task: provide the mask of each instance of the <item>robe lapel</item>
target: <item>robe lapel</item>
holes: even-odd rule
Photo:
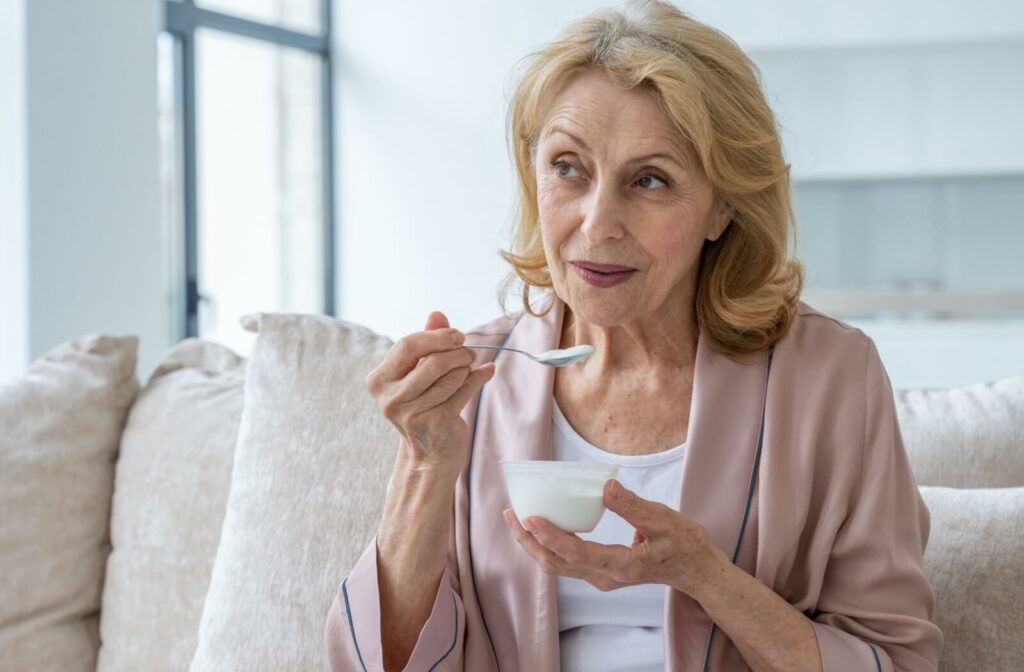
[[[731,559],[736,553],[752,488],[752,476],[759,439],[769,357],[767,353],[759,353],[740,363],[716,351],[702,334],[699,339],[694,377],[687,451],[684,459],[679,511],[707,529],[715,545]],[[666,609],[665,640],[666,670],[697,672],[717,666],[704,667],[713,624],[698,602],[677,591],[670,591]],[[748,519],[742,538],[743,547],[756,543],[756,533]],[[725,639],[722,633],[715,633],[717,652]],[[742,557],[751,558],[753,554],[743,553]],[[753,575],[754,567],[744,568]]]
[[[502,671],[529,670],[557,670],[559,664],[557,607],[554,578],[543,573],[529,555],[520,548],[502,518],[502,511],[511,506],[499,460],[547,460],[553,457],[550,441],[554,369],[536,363],[520,355],[502,352],[496,359],[499,372],[485,387],[481,400],[469,472],[471,497],[469,526],[475,583],[483,615]],[[524,315],[516,324],[504,345],[533,353],[559,347],[563,313],[561,301],[556,301],[549,312],[541,318]],[[545,308],[554,298],[545,298],[537,310]]]

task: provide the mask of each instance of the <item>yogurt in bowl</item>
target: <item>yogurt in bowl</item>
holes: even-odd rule
[[[567,532],[589,532],[594,529],[605,511],[603,500],[604,483],[617,476],[618,466],[594,462],[548,461],[505,461],[499,462],[504,473],[512,507],[520,522],[531,516],[541,517]]]

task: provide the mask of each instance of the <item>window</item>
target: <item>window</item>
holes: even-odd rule
[[[252,337],[241,329],[238,318],[248,313],[276,311],[335,313],[334,301],[330,28],[329,0],[166,0],[165,33],[160,39],[161,135],[163,157],[164,211],[175,295],[170,303],[176,315],[176,338],[195,336],[217,341],[245,353]]]

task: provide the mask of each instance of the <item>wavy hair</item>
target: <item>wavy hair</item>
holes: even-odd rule
[[[661,0],[630,1],[623,10],[601,9],[571,24],[557,39],[527,57],[508,109],[509,144],[515,161],[519,190],[511,249],[500,253],[513,267],[502,287],[502,302],[521,283],[524,310],[535,315],[530,306],[531,288],[553,288],[540,233],[534,160],[538,138],[549,104],[570,78],[586,69],[601,68],[622,88],[646,87],[651,89],[695,157],[717,196],[731,207],[735,216],[717,241],[705,241],[701,256],[695,307],[697,325],[719,351],[734,357],[762,350],[782,339],[792,322],[803,283],[803,264],[788,255],[789,238],[796,235],[789,177],[776,120],[765,99],[757,67],[729,37]]]

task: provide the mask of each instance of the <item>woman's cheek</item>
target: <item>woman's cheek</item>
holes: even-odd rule
[[[571,234],[574,226],[573,221],[571,204],[564,197],[552,194],[538,198],[538,209],[542,234],[551,246],[558,248]]]
[[[693,225],[685,221],[681,227],[678,219],[669,217],[658,226],[652,226],[647,229],[648,235],[643,243],[648,252],[660,256],[668,256],[675,258],[691,256],[694,245],[699,249],[701,241]]]
[[[547,180],[543,180],[538,183],[538,208],[543,213],[548,213],[558,208],[560,200],[560,195],[556,185]]]

